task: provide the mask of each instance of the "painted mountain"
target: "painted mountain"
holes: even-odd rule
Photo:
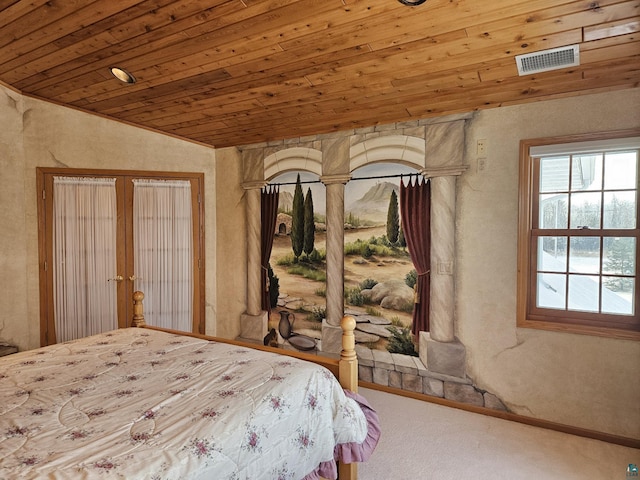
[[[370,187],[363,196],[346,207],[346,216],[350,214],[358,218],[362,221],[370,222],[377,225],[386,224],[391,192],[394,191],[399,198],[399,186],[389,182],[379,182]]]
[[[280,211],[287,212],[291,212],[293,204],[293,197],[292,193],[285,191],[280,191],[278,199],[278,207]]]

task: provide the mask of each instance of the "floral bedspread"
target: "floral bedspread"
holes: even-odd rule
[[[210,479],[300,479],[314,470],[320,463],[332,460],[336,443],[363,442],[367,434],[366,419],[355,401],[347,397],[332,374],[322,367],[292,358],[225,344],[150,330],[130,328],[0,358],[0,479]]]

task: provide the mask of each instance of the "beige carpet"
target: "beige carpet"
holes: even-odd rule
[[[369,389],[360,388],[359,393],[365,396],[378,413],[381,421],[382,435],[377,448],[369,462],[359,465],[359,480],[411,480],[420,479],[453,480],[625,480],[628,464],[640,465],[640,450],[548,430]]]

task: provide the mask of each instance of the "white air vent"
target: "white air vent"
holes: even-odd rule
[[[573,45],[571,46],[557,48],[516,56],[516,60],[518,71],[520,76],[530,74],[559,69],[579,65],[579,45]]]

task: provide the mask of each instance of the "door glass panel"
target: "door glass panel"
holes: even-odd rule
[[[133,209],[134,265],[136,280],[135,288],[144,292],[145,320],[151,325],[185,331],[193,331],[193,239],[191,193],[191,183],[187,180],[134,179]]]
[[[64,342],[117,328],[117,283],[123,280],[118,275],[116,261],[116,247],[117,215],[115,178],[54,177],[53,230],[54,322],[57,342]]]

